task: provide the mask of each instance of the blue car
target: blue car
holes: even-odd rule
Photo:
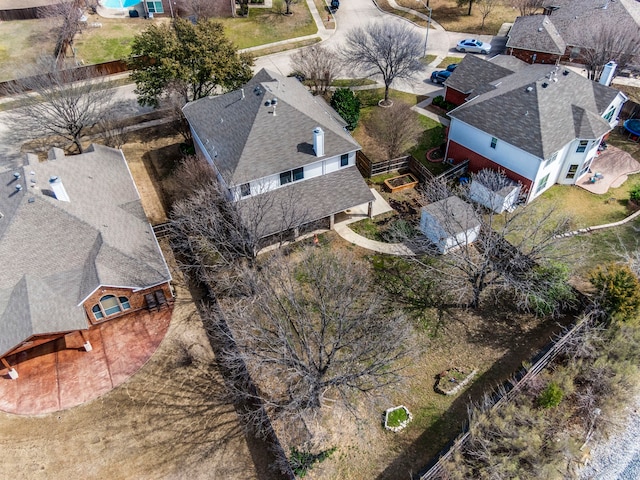
[[[441,84],[445,82],[448,79],[452,72],[448,70],[443,70],[441,71],[434,71],[431,75],[431,82]]]

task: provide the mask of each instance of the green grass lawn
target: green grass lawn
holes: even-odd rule
[[[239,49],[247,48],[317,33],[317,28],[306,3],[302,2],[290,6],[295,15],[285,16],[268,9],[250,9],[248,18],[229,18],[219,19],[223,25],[226,34]]]
[[[34,62],[41,54],[49,52],[53,54],[55,43],[55,38],[52,32],[50,21],[42,20],[23,20],[19,21],[0,21],[0,81],[10,80],[20,75],[22,69],[27,65]]]
[[[577,229],[619,221],[623,219],[631,213],[627,207],[630,187],[640,182],[640,174],[630,176],[622,186],[609,190],[606,194],[596,195],[576,186],[554,185],[534,201],[542,206],[547,205],[565,213],[572,219],[572,227]]]

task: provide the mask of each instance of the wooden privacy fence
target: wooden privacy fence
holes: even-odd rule
[[[457,175],[465,174],[468,169],[469,160],[465,160],[442,173],[438,175],[434,175],[428,168],[412,156],[409,155],[385,161],[377,162],[373,162],[361,151],[356,152],[356,163],[362,175],[367,178],[384,173],[407,169],[417,176],[421,182],[425,182],[438,179],[449,179]]]
[[[537,375],[549,365],[563,350],[566,345],[573,336],[582,331],[585,326],[590,323],[590,318],[585,316],[571,328],[568,332],[555,342],[551,343],[540,352],[538,360],[528,369],[524,367],[515,374],[513,381],[507,381],[498,390],[495,394],[495,402],[490,409],[497,408],[513,400],[527,382]],[[470,433],[467,426],[467,430],[453,441],[453,442],[447,449],[427,471],[418,478],[421,480],[437,480],[443,478],[444,470],[444,464],[450,459],[453,454],[464,446],[469,441]]]
[[[63,71],[68,74],[69,81],[82,80],[101,77],[124,72],[129,71],[129,68],[125,60],[115,60],[113,61],[90,65],[76,67],[71,69]],[[20,80],[9,80],[11,81],[0,82],[0,96],[7,96],[12,94],[16,91],[20,91]],[[32,78],[46,78],[46,73]],[[27,84],[32,84],[26,79],[22,79]]]

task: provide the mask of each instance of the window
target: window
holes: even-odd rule
[[[349,162],[349,158],[348,154],[342,154],[341,157],[340,162],[340,166],[342,167],[347,166]]]
[[[610,122],[612,117],[615,112],[615,107],[611,107],[610,109],[604,117],[604,119],[608,122]]]
[[[544,166],[545,168],[551,164],[556,160],[558,156],[558,152],[555,152],[553,155],[546,160]]]
[[[288,183],[291,183],[292,179],[292,175],[291,177],[292,172],[291,171],[287,171],[280,174],[280,185],[284,185]]]
[[[100,299],[99,303],[92,307],[92,312],[96,320],[102,319],[106,316],[110,316],[131,308],[130,303],[128,298],[123,296],[119,297],[112,295],[105,295]]]
[[[536,193],[540,192],[542,190],[546,187],[549,176],[549,174],[548,174],[544,177],[543,177],[541,181],[540,181],[536,190]]]
[[[94,315],[95,319],[97,319],[98,320],[103,318],[104,316],[101,310],[100,305],[97,304],[93,306],[92,311]]]
[[[284,172],[280,174],[280,186],[284,185],[293,181],[298,181],[304,179],[304,171],[302,167],[290,171]]]
[[[160,14],[164,13],[163,5],[161,0],[159,1],[148,1],[146,2],[149,14],[150,13],[160,13]]]
[[[496,148],[497,143],[498,139],[494,137],[492,137],[490,147],[494,149]]]
[[[585,152],[589,142],[586,140],[580,140],[579,144],[576,150],[576,153],[581,153]]]
[[[250,185],[249,183],[245,183],[240,186],[241,194],[242,197],[245,197],[251,195],[251,190]]]
[[[575,164],[571,164],[567,172],[566,179],[573,179],[575,176],[579,165]]]

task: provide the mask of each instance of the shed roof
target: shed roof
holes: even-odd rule
[[[480,222],[472,205],[455,196],[451,196],[441,200],[427,205],[422,208],[423,212],[433,218],[450,237],[454,237],[462,233],[465,233],[480,227]]]

